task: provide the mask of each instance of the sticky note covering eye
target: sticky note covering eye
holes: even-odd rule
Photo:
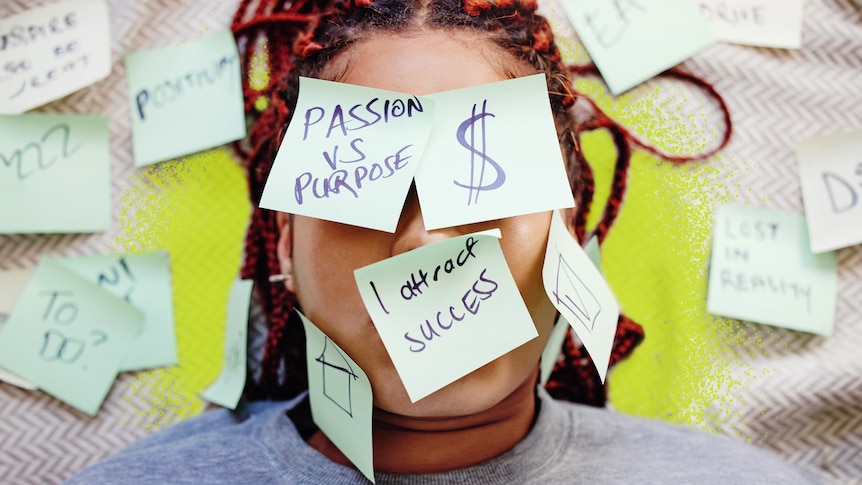
[[[702,14],[719,40],[729,42],[749,45],[784,48],[800,48],[802,36],[803,0],[697,0]]]
[[[812,254],[809,249],[805,219],[800,215],[777,212],[759,208],[723,204],[716,209],[707,303],[708,313],[830,336],[834,324],[837,284],[835,253]]]
[[[128,54],[125,59],[131,109],[134,160],[137,166],[143,166],[197,152],[237,140],[246,136],[246,129],[238,50],[232,33],[226,28],[198,41]]]
[[[589,257],[566,228],[559,211],[555,211],[552,219],[542,274],[546,293],[563,318],[570,324],[588,351],[603,382],[606,375],[619,315],[619,306],[609,286]]]
[[[612,93],[619,94],[682,62],[714,42],[714,36],[692,0],[561,0],[561,6]]]
[[[106,231],[110,223],[110,182],[108,128],[107,118],[78,115],[27,114],[16,116],[0,115],[0,204],[0,233],[68,233]]]
[[[426,228],[436,229],[573,206],[574,202],[561,153],[549,101],[545,76],[540,74],[520,78],[434,94],[426,96],[435,101],[435,124],[416,176],[416,184]]]
[[[111,71],[109,18],[106,0],[68,0],[30,10],[18,15],[0,20],[0,114],[19,114],[74,92],[106,77]]]
[[[0,365],[36,385],[41,389],[87,414],[95,415],[113,383],[120,366],[140,328],[144,315],[125,301],[103,290],[66,269],[50,258],[43,257],[33,277],[0,334]]]
[[[537,336],[537,332],[508,267],[496,236],[477,234],[453,238],[422,247],[356,270],[354,274],[364,303],[411,400],[415,402],[477,369]]]
[[[807,220],[811,250],[816,253],[832,250],[862,243],[862,130],[809,139],[797,143],[796,150],[799,166],[799,173]]]
[[[314,422],[338,448],[370,481],[374,482],[372,430],[372,419],[373,401],[371,385],[366,374],[343,350],[323,333],[305,316],[299,313],[306,333],[307,364],[310,403]]]
[[[260,203],[260,207],[390,232],[395,230],[403,204],[427,141],[433,116],[433,101],[410,95],[301,77],[299,96],[292,120],[286,132],[265,187]]]

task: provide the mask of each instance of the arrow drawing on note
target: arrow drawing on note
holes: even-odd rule
[[[578,276],[562,255],[558,253],[559,257],[556,278],[556,285],[553,294],[557,302],[568,310],[569,315],[564,316],[571,322],[578,321],[591,333],[594,329],[596,320],[601,312],[601,305],[594,295]]]

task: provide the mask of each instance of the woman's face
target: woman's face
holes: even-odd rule
[[[540,356],[552,327],[556,312],[544,292],[541,273],[551,213],[545,212],[431,231],[425,231],[415,190],[411,188],[394,234],[301,216],[294,216],[290,225],[283,216],[279,251],[283,272],[293,275],[287,287],[296,293],[303,313],[353,358],[369,377],[373,388],[375,406],[392,413],[423,417],[460,416],[477,413],[498,403],[534,374]],[[439,240],[491,228],[499,228],[502,233],[501,246],[507,262],[540,336],[416,403],[411,402],[362,301],[352,273],[356,269]],[[504,80],[504,75],[488,61],[508,55],[489,42],[441,32],[402,35],[376,34],[360,42],[333,62],[346,66],[338,80],[347,83],[420,95],[472,86]]]

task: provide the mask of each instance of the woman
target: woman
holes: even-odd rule
[[[766,453],[706,435],[553,399],[537,384],[539,359],[557,316],[543,289],[541,271],[551,216],[550,211],[431,231],[425,229],[415,189],[411,189],[393,234],[296,215],[256,211],[249,237],[246,274],[258,277],[280,274],[279,282],[263,291],[264,304],[273,321],[260,390],[305,386],[301,375],[296,376],[302,337],[289,309],[295,305],[367,373],[374,392],[373,448],[376,483],[643,483],[810,483],[805,476]],[[278,143],[272,135],[289,121],[296,100],[299,75],[420,95],[468,87],[544,72],[573,192],[579,194],[579,159],[570,108],[573,99],[546,21],[535,14],[535,2],[433,0],[352,2],[295,2],[288,12],[268,12],[267,17],[247,20],[247,9],[241,8],[236,18],[247,23],[298,22],[303,27],[268,36],[273,72],[286,75],[273,85],[266,109],[256,123],[270,129],[253,133],[248,154],[252,196],[257,201]],[[500,228],[502,252],[540,336],[413,404],[366,312],[353,278],[353,270],[444,239],[490,228]],[[288,401],[251,403],[237,413],[215,412],[184,422],[139,443],[74,478],[71,483],[364,483],[368,482],[311,419],[307,396],[303,393]],[[573,233],[579,218],[571,217]]]

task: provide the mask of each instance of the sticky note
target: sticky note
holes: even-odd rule
[[[811,250],[816,253],[837,249],[862,243],[862,130],[855,131],[799,141],[795,147],[797,156],[802,193],[808,226]]]
[[[145,317],[139,334],[120,367],[121,371],[137,370],[174,365],[178,362],[175,330],[171,270],[167,252],[158,251],[146,254],[128,254],[98,255],[58,259],[58,263],[105,290],[123,299],[141,311]]]
[[[497,236],[476,234],[451,238],[412,250],[356,270],[354,274],[364,303],[411,400],[415,402],[477,369],[537,336],[537,331],[506,263]]]
[[[288,127],[262,194],[260,207],[394,233],[406,197],[429,136],[433,119],[433,101],[407,94],[300,77],[299,96],[293,118]]]
[[[373,400],[371,384],[366,374],[352,358],[302,314],[299,312],[306,334],[306,348],[310,406],[314,422],[336,446],[359,470],[365,477],[374,483],[372,433],[372,418]]]
[[[574,202],[561,153],[549,101],[544,74],[539,74],[505,81],[428,95],[435,103],[434,127],[416,176],[416,185],[426,229],[436,229],[573,206]]]
[[[571,326],[582,342],[592,359],[603,382],[606,375],[619,315],[619,306],[610,288],[599,271],[565,226],[559,211],[555,211],[552,218],[542,273],[545,290],[549,298],[560,314]]]
[[[552,373],[554,367],[561,353],[567,332],[570,326],[568,322],[560,315],[559,315],[542,355],[540,361],[540,383],[544,386],[548,381]]]
[[[587,242],[583,249],[589,258],[592,263],[596,266],[600,273],[602,272],[601,259],[601,250],[600,245],[596,236],[592,236]]]
[[[562,0],[561,5],[566,15],[612,93],[618,95],[687,59],[713,43],[715,38],[693,0],[666,0],[658,1],[636,0]]]
[[[12,270],[0,271],[0,332],[9,317],[32,276],[33,270],[27,269]],[[37,389],[35,385],[1,368],[0,369],[0,380],[24,389],[32,390]]]
[[[0,20],[0,114],[19,114],[79,90],[106,77],[111,71],[110,49],[111,45],[107,0],[66,0],[26,11],[18,15]]]
[[[246,128],[238,51],[233,35],[227,28],[202,39],[184,44],[131,53],[125,57],[132,122],[132,143],[135,165],[144,166],[205,150],[243,138],[246,134]]]
[[[108,123],[106,118],[81,115],[26,114],[16,116],[0,115],[0,205],[0,233],[69,233],[106,231],[110,224],[110,181]]]
[[[805,218],[800,215],[737,205],[722,205],[716,208],[706,310],[712,314],[829,336],[833,330],[837,292],[836,258],[834,253],[812,254],[809,247]]]
[[[244,389],[246,378],[246,361],[249,306],[251,297],[252,280],[239,280],[234,282],[231,288],[228,300],[226,319],[224,351],[224,359],[221,372],[217,379],[201,394],[204,399],[230,409],[235,409]]]
[[[35,384],[41,389],[88,415],[95,415],[115,380],[119,367],[138,332],[143,318],[142,313],[121,299],[78,276],[48,257],[43,257],[15,309],[0,333],[0,366]]]
[[[702,14],[718,40],[733,43],[757,46],[797,49],[801,47],[803,12],[803,0],[697,0]]]

